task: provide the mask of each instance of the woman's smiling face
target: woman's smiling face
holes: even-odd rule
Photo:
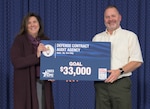
[[[29,34],[33,36],[33,37],[37,37],[40,27],[39,23],[36,17],[32,16],[28,19],[27,26],[28,35]]]

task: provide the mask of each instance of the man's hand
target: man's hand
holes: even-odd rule
[[[105,81],[107,83],[112,83],[116,81],[120,75],[120,70],[118,69],[116,70],[109,70],[107,71],[111,74],[110,75]]]

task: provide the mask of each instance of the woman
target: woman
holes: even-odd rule
[[[14,109],[54,109],[53,99],[52,90],[52,85],[50,81],[46,81],[46,80],[43,81],[39,79],[40,69],[40,59],[41,53],[42,51],[46,51],[46,49],[44,46],[44,44],[40,43],[40,40],[49,40],[47,39],[49,38],[44,35],[44,30],[41,23],[41,18],[37,15],[33,13],[29,13],[28,15],[24,17],[20,30],[19,34],[16,37],[12,46],[11,51],[11,57],[12,63],[14,67]]]

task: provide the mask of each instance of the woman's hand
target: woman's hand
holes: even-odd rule
[[[40,43],[38,47],[37,48],[37,56],[38,58],[42,55],[41,54],[42,51],[46,51],[47,49],[44,44]]]
[[[50,79],[47,81],[54,82],[56,80]]]

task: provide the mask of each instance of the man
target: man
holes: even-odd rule
[[[132,75],[132,71],[133,71],[139,67],[140,67],[143,62],[141,51],[138,39],[136,34],[130,31],[121,28],[120,24],[121,20],[121,16],[116,6],[109,6],[105,9],[104,16],[104,22],[106,27],[105,31],[96,35],[92,40],[96,42],[104,41],[105,42],[111,42],[111,70],[107,70],[110,74],[110,76],[103,82],[95,82],[96,100],[96,109],[130,109],[132,108],[131,97],[131,85],[130,76]]]

